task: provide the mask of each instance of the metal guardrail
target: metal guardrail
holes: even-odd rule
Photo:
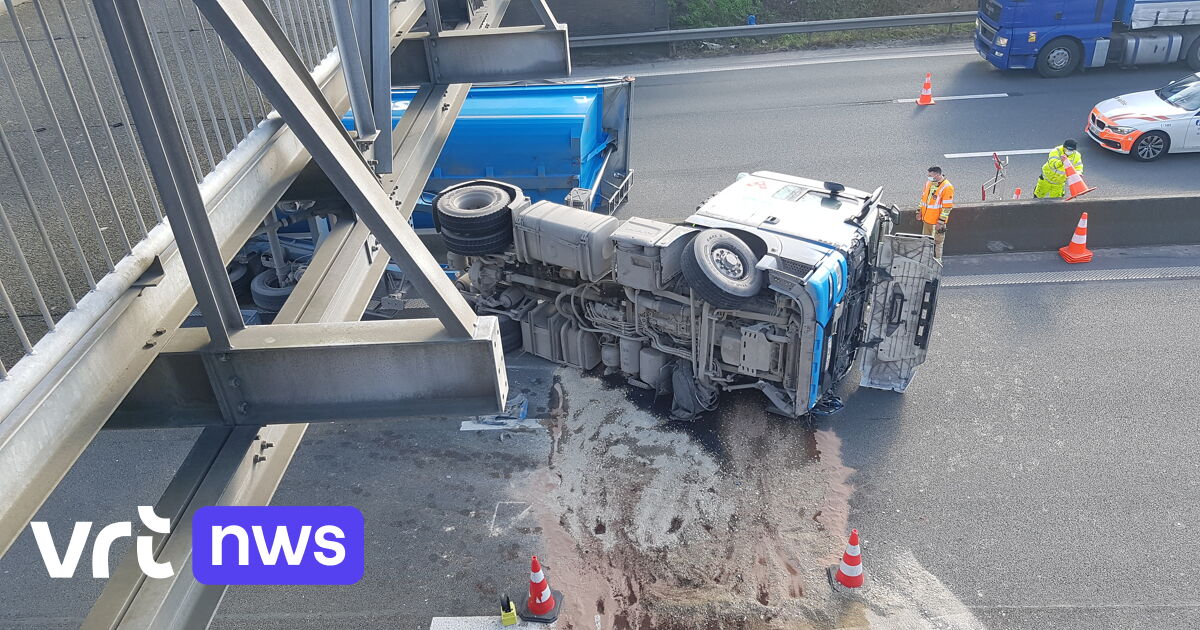
[[[117,81],[91,2],[0,0],[0,39],[12,42],[13,54],[0,55],[0,200],[0,347],[0,379],[6,379],[13,363],[34,353],[39,340],[58,329],[60,322],[146,239],[163,217],[162,207]],[[146,0],[140,4],[147,17],[155,57],[164,72],[171,106],[181,123],[192,178],[205,180],[273,109],[189,0]],[[307,68],[315,68],[335,48],[327,0],[267,0]]]
[[[631,33],[578,37],[571,37],[570,46],[574,49],[585,48],[634,45],[745,37],[750,38],[790,34],[813,33],[868,29],[960,24],[972,23],[976,16],[976,12],[948,12],[942,13],[895,16],[889,16],[768,24]]]

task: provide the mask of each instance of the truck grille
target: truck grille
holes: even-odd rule
[[[993,43],[997,34],[997,30],[993,28],[981,20],[977,19],[976,22],[978,31],[981,37],[988,43]]]
[[[796,261],[780,258],[778,262],[778,266],[779,270],[797,277],[803,279],[812,271],[813,267]]]

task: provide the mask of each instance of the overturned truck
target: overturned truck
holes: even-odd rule
[[[623,220],[546,201],[531,203],[518,187],[488,179],[465,182],[442,191],[434,201],[434,217],[458,274],[457,284],[479,313],[499,315],[506,349],[518,347],[537,356],[585,370],[598,369],[623,374],[632,385],[672,394],[672,413],[685,418],[713,409],[722,390],[760,389],[776,412],[789,416],[832,413],[842,407],[833,390],[859,360],[862,386],[904,392],[928,350],[941,270],[929,237],[894,233],[897,209],[880,203],[881,189],[869,194],[836,184],[766,172],[743,174],[679,225],[641,218]]]

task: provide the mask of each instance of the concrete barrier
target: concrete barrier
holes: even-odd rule
[[[1011,251],[1053,251],[1065,245],[1070,239],[1082,212],[1089,213],[1088,248],[1127,247],[1200,243],[1200,196],[1165,196],[1160,197],[1104,198],[1082,198],[1068,202],[1060,200],[1009,201],[958,205],[952,212],[944,248],[944,255],[984,254]],[[914,211],[904,211],[900,223],[900,231],[920,233],[921,224]]]

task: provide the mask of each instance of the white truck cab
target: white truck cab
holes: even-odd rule
[[[880,204],[881,189],[869,194],[836,184],[768,172],[745,174],[702,204],[686,221],[676,225],[637,217],[624,221],[543,201],[531,205],[518,188],[497,182],[471,182],[445,190],[435,202],[435,213],[447,245],[462,269],[459,284],[480,313],[498,315],[512,347],[518,334],[523,350],[556,362],[624,375],[631,384],[673,394],[675,415],[691,416],[713,408],[721,391],[751,388],[762,391],[774,410],[789,416],[834,412],[842,405],[831,392],[860,360],[863,386],[904,391],[927,354],[941,270],[928,236],[894,234],[895,209]]]

